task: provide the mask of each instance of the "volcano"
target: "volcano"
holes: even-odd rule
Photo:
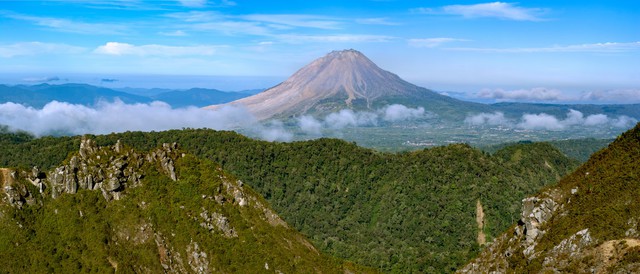
[[[241,105],[245,107],[260,120],[272,118],[283,118],[307,114],[325,114],[348,108],[356,110],[366,110],[375,109],[389,104],[398,103],[408,106],[421,106],[430,111],[457,105],[470,105],[466,108],[474,109],[482,105],[460,101],[412,84],[402,79],[397,75],[382,69],[360,52],[352,49],[339,51],[333,51],[303,67],[283,82],[258,94],[231,102],[230,105]],[[206,108],[216,108],[219,106],[210,106]]]

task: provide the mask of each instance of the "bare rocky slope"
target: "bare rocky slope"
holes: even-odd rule
[[[635,128],[623,134],[606,148],[594,154],[588,162],[554,186],[545,189],[538,195],[524,199],[520,221],[483,250],[479,256],[459,271],[465,273],[634,273],[640,272],[640,163],[640,123]]]
[[[431,110],[429,106],[453,105],[460,104],[474,109],[483,106],[478,104],[463,102],[414,85],[402,79],[396,75],[380,68],[359,51],[351,50],[334,51],[312,62],[299,70],[286,80],[278,85],[258,94],[238,100],[228,104],[244,106],[260,120],[275,117],[280,118],[308,113],[327,113],[346,108],[357,109],[371,109],[395,102],[410,106],[419,105],[427,106],[427,110]],[[210,106],[209,108],[216,108],[220,106]]]

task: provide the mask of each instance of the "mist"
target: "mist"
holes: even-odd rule
[[[375,111],[362,111],[358,112],[348,109],[344,109],[338,112],[329,114],[322,118],[316,118],[310,115],[306,115],[302,116],[297,119],[297,124],[302,132],[308,135],[315,136],[321,136],[324,131],[338,131],[348,127],[366,127],[377,126],[384,122],[389,123],[414,120],[432,117],[432,114],[426,113],[423,107],[413,108],[398,104],[393,104],[381,108]]]
[[[95,108],[61,102],[53,101],[45,105],[42,109],[38,109],[14,103],[8,103],[0,104],[0,124],[6,125],[12,130],[19,130],[29,132],[37,136],[52,135],[109,134],[113,132],[136,131],[157,131],[186,128],[209,128],[219,130],[225,130],[251,126],[257,124],[257,120],[245,109],[231,106],[226,106],[214,111],[200,109],[195,107],[174,109],[164,102],[154,102],[147,104],[127,104],[117,100],[113,102],[99,102]]]
[[[583,127],[601,127],[628,128],[637,123],[636,119],[626,116],[610,117],[604,114],[593,114],[585,117],[583,113],[576,110],[570,109],[564,119],[546,113],[532,114],[524,114],[517,120],[506,118],[503,112],[486,113],[482,113],[466,117],[464,122],[469,125],[474,126],[502,126],[530,130],[563,130],[574,126]]]
[[[105,134],[129,131],[158,131],[187,128],[208,128],[218,130],[237,130],[267,141],[292,141],[295,135],[290,131],[297,129],[307,135],[318,137],[322,136],[324,131],[339,131],[348,127],[363,127],[376,126],[384,122],[405,121],[427,117],[423,108],[411,108],[401,105],[390,105],[371,112],[364,111],[358,112],[347,109],[327,115],[320,120],[308,115],[297,118],[296,128],[286,127],[282,121],[274,120],[262,124],[246,108],[234,106],[224,106],[215,110],[206,110],[194,107],[174,108],[163,102],[127,104],[117,100],[113,102],[99,102],[95,107],[52,101],[40,109],[13,103],[0,103],[0,125],[4,125],[13,131],[26,131],[36,136],[57,135]]]

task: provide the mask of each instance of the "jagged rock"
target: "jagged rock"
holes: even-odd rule
[[[187,247],[187,251],[188,263],[192,270],[197,273],[210,273],[209,268],[209,262],[207,258],[207,254],[203,251],[201,251],[197,243],[192,241]]]
[[[581,254],[584,249],[592,245],[594,241],[590,234],[588,229],[584,229],[579,231],[570,237],[561,241],[560,243],[551,249],[551,250],[545,258],[543,262],[543,266],[563,269],[569,264],[569,259],[572,255],[577,254]]]
[[[202,208],[202,212],[200,214],[200,218],[204,221],[200,223],[200,226],[209,229],[207,230],[212,231],[216,228],[222,232],[225,237],[229,238],[238,237],[238,235],[234,228],[231,227],[228,218],[221,214],[216,212],[209,213],[206,209]]]
[[[83,137],[80,144],[79,154],[81,158],[85,159],[92,155],[96,153],[97,149],[95,142],[91,139],[84,137]]]

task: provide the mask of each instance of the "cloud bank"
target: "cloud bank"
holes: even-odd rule
[[[481,113],[476,115],[468,116],[465,120],[466,124],[474,126],[502,126],[521,129],[532,130],[563,130],[574,126],[583,127],[600,127],[604,126],[618,128],[629,128],[639,121],[635,119],[627,116],[620,116],[613,118],[603,114],[595,114],[586,116],[581,112],[576,110],[570,109],[565,118],[561,120],[555,116],[546,113],[532,114],[525,114],[518,120],[512,120],[505,117],[504,113],[500,112],[488,113]]]
[[[215,111],[211,111],[194,108],[172,109],[168,104],[161,102],[153,102],[149,104],[126,104],[120,101],[99,103],[95,108],[61,102],[54,101],[47,104],[41,109],[37,109],[13,103],[0,104],[0,124],[7,125],[10,129],[30,132],[37,136],[63,134],[107,134],[113,132],[136,131],[156,131],[186,128],[209,128],[221,130],[232,129],[242,126],[247,127],[258,122],[244,109],[236,107],[224,107]]]
[[[640,89],[623,89],[603,90],[576,92],[564,92],[560,90],[552,88],[536,87],[535,88],[525,89],[506,90],[502,89],[483,89],[478,92],[473,94],[474,98],[493,99],[499,102],[563,102],[589,102],[612,103],[640,103]]]
[[[303,133],[314,136],[322,135],[322,132],[326,130],[340,130],[349,127],[365,127],[376,126],[383,122],[399,122],[431,117],[431,114],[425,112],[424,108],[420,107],[416,108],[412,108],[397,104],[392,104],[372,112],[355,112],[349,109],[344,109],[338,112],[329,114],[323,118],[317,119],[309,115],[305,115],[298,118],[297,123]]]
[[[137,131],[158,131],[187,128],[209,128],[219,130],[238,130],[267,141],[291,141],[294,137],[291,127],[287,127],[280,121],[271,121],[267,123],[261,123],[244,108],[235,106],[225,106],[215,110],[208,110],[192,107],[175,109],[163,102],[127,104],[117,100],[113,102],[100,102],[93,108],[86,106],[54,101],[39,109],[9,102],[0,105],[0,125],[7,125],[9,129],[29,132],[37,136],[56,135],[106,134],[114,132]],[[297,119],[297,125],[302,133],[316,137],[321,136],[324,130],[340,130],[348,127],[375,126],[382,122],[392,122],[412,120],[427,116],[423,108],[411,108],[401,105],[391,105],[372,112],[357,112],[346,110],[330,114],[319,120],[311,116],[303,116]]]

